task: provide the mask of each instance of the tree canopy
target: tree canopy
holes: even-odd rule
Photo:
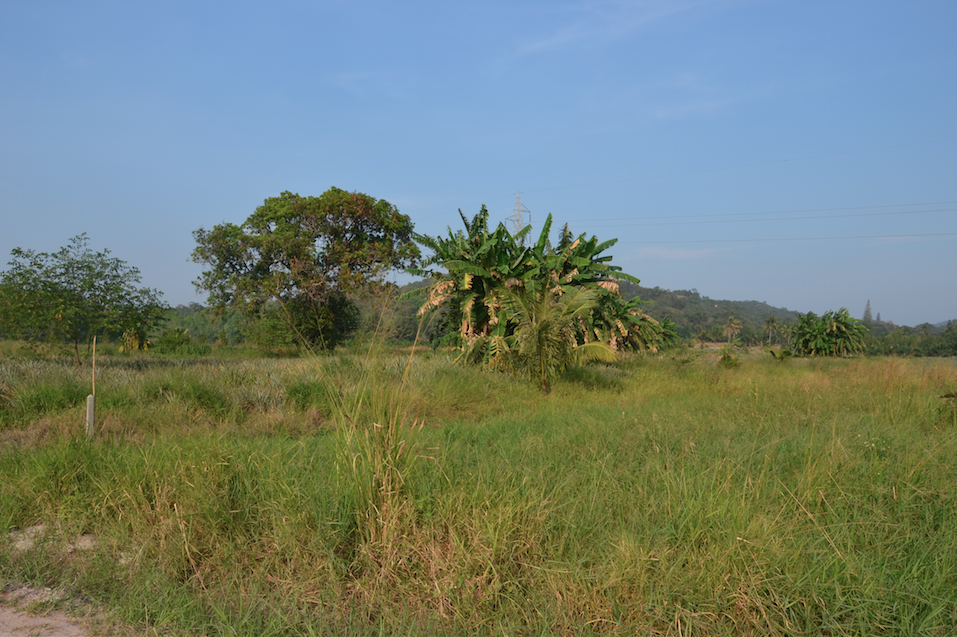
[[[838,312],[828,311],[819,318],[813,311],[799,316],[794,335],[794,347],[797,353],[808,356],[818,355],[827,356],[846,356],[864,351],[867,329],[856,319],[852,318],[846,308],[841,308]]]
[[[466,229],[455,232],[449,229],[447,238],[415,235],[416,240],[434,252],[424,263],[426,268],[412,273],[433,277],[421,315],[440,308],[447,335],[461,347],[463,359],[498,366],[520,358],[527,363],[529,373],[537,377],[547,392],[549,372],[559,369],[569,357],[555,355],[560,341],[568,344],[567,353],[576,350],[603,355],[593,344],[604,344],[604,352],[630,348],[655,350],[674,332],[643,313],[639,297],[626,301],[619,291],[619,281],[639,281],[609,263],[613,257],[603,254],[616,240],[601,242],[595,237],[573,236],[566,226],[559,233],[555,245],[548,240],[553,220],[549,214],[537,240],[527,245],[529,226],[513,235],[501,224],[491,231],[485,206],[471,221],[460,213]],[[444,271],[428,268],[439,265]]]
[[[51,254],[15,248],[8,269],[0,275],[0,331],[10,337],[34,341],[69,342],[79,364],[81,344],[88,349],[95,335],[113,337],[125,335],[128,342],[145,343],[148,331],[161,322],[167,307],[160,299],[160,291],[137,287],[141,279],[139,270],[110,255],[110,251],[95,252],[89,248],[89,240],[85,233],[71,239],[69,245]]]
[[[211,266],[195,283],[199,290],[209,292],[209,304],[218,310],[239,309],[248,317],[279,315],[298,343],[308,347],[332,347],[354,328],[358,319],[356,307],[350,296],[382,281],[383,275],[391,270],[412,267],[417,264],[419,250],[412,238],[412,221],[389,202],[360,193],[331,188],[319,197],[305,197],[289,192],[268,199],[241,225],[222,223],[207,231],[201,228],[193,233],[198,245],[193,253],[193,261]]]

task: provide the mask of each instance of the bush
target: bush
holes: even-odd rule
[[[6,389],[0,388],[0,422],[19,422],[24,424],[48,414],[79,406],[84,403],[90,389],[70,379],[61,379],[53,382],[44,382],[34,385]]]
[[[727,368],[734,368],[741,364],[740,360],[734,353],[737,349],[731,344],[727,344],[722,348],[722,352],[719,360],[719,364]]]
[[[287,389],[286,393],[290,401],[299,409],[304,411],[310,408],[315,408],[327,415],[331,413],[330,408],[331,407],[329,398],[330,394],[326,384],[321,381],[307,381],[294,384]]]
[[[188,333],[188,330],[180,328],[171,328],[164,331],[153,348],[154,352],[165,355],[192,356],[196,357],[207,356],[211,353],[212,349],[210,345],[198,343],[194,342]]]

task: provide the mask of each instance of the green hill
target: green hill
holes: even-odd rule
[[[683,338],[703,337],[712,340],[725,340],[723,327],[731,315],[740,322],[742,327],[739,337],[746,343],[760,343],[765,339],[764,326],[766,320],[772,316],[784,323],[794,321],[795,312],[784,308],[775,307],[763,302],[718,300],[703,296],[696,290],[667,290],[659,287],[649,288],[624,282],[620,285],[622,292],[628,299],[637,296],[651,303],[645,307],[646,313],[659,320],[667,318],[674,322],[679,335]]]

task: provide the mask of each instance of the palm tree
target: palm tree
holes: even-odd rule
[[[536,293],[509,291],[505,303],[511,319],[517,324],[513,337],[508,342],[517,361],[527,374],[536,379],[543,393],[550,393],[552,378],[570,364],[589,360],[615,360],[616,354],[605,342],[578,343],[576,334],[577,322],[594,310],[598,301],[598,292],[593,289],[574,289],[560,295],[548,288]]]
[[[786,339],[786,347],[790,350],[792,338],[795,332],[795,325],[791,323],[781,323],[779,327],[779,333],[782,337]]]
[[[768,345],[770,346],[772,342],[772,334],[778,331],[780,323],[776,317],[772,315],[767,318],[765,322],[765,329],[767,330],[768,338]]]
[[[730,315],[724,327],[725,334],[727,335],[729,345],[731,342],[733,337],[739,333],[741,329],[741,324],[739,320]]]

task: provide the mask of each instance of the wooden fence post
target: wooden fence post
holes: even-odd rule
[[[86,434],[88,438],[93,438],[95,434],[95,367],[96,345],[96,336],[94,336],[93,343],[92,370],[92,393],[87,398],[86,423]]]

